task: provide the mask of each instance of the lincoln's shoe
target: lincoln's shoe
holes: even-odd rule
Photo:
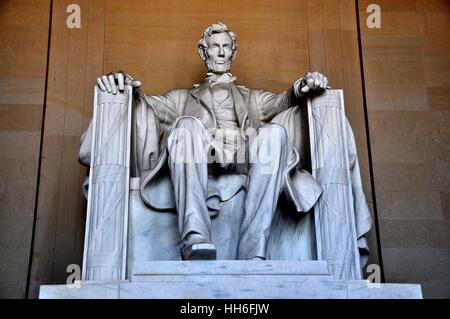
[[[182,249],[182,256],[183,260],[215,260],[216,258],[216,246],[210,243],[201,243],[199,244],[194,244],[186,247]]]

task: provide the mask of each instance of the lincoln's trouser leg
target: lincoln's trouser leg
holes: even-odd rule
[[[283,185],[283,175],[287,167],[288,163],[290,149],[285,128],[277,124],[266,124],[258,130],[257,134],[250,137],[249,146],[250,166],[247,184],[247,194],[245,204],[245,213],[241,228],[238,255],[238,259],[243,259],[258,258],[265,259],[266,255],[266,249],[271,227],[272,219],[276,209],[278,198],[281,192]]]
[[[206,203],[208,172],[207,153],[211,143],[211,137],[204,126],[199,120],[192,117],[182,117],[177,120],[168,138],[168,148],[169,156],[168,161],[172,183],[174,187],[174,191],[178,216],[178,222],[181,239],[181,246],[183,255],[183,259],[188,259],[197,258],[192,256],[192,249],[196,249],[202,247],[199,251],[207,246],[207,250],[214,250],[214,258],[216,250],[207,245],[193,245],[196,244],[211,243],[211,221]],[[196,257],[199,259],[212,259],[213,256],[204,256],[205,250]]]

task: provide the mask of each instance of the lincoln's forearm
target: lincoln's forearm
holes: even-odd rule
[[[288,107],[292,107],[300,104],[302,100],[304,97],[305,96],[296,94],[296,91],[294,86],[292,86],[289,90],[284,93],[287,95],[288,105]]]

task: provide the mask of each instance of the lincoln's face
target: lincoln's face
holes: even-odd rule
[[[232,45],[232,40],[230,36],[226,31],[221,33],[214,33],[210,36],[206,38],[207,46],[206,52],[207,54],[206,66],[207,66],[209,72],[221,74],[230,71],[233,54]]]

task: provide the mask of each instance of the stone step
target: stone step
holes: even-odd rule
[[[333,280],[325,261],[248,261],[216,260],[214,261],[157,261],[137,263],[133,266],[133,275],[130,281],[102,282],[82,281],[79,288],[71,288],[63,285],[41,286],[40,298],[77,298],[160,299],[243,299],[348,299],[397,298],[422,298],[420,285],[402,284],[380,284],[377,288],[365,280],[343,281]]]
[[[294,282],[309,281],[332,281],[333,277],[330,275],[259,275],[255,274],[251,275],[233,274],[229,274],[225,275],[137,275],[132,277],[132,282],[166,282],[170,281],[177,282],[198,282],[202,283],[207,282],[227,282],[231,283],[246,280],[246,281],[253,280],[257,277],[260,278],[263,276],[265,280],[270,280],[274,282],[279,281],[290,281]]]
[[[276,276],[256,275],[249,278],[240,278],[240,280],[227,281],[223,280],[199,281],[164,281],[142,282],[132,282],[124,284],[120,284],[119,298],[123,299],[236,299],[312,299],[316,298],[335,299],[347,299],[347,286],[345,282],[325,281],[296,281],[291,278],[274,278]]]
[[[118,281],[112,282],[94,282],[82,281],[79,288],[72,288],[66,285],[44,285],[40,287],[40,299],[81,299],[88,298],[117,299],[242,299],[376,299],[422,299],[421,285],[411,284],[381,284],[377,287],[363,280],[353,281],[293,281],[289,276],[277,278],[274,276],[258,275],[235,281],[182,281],[123,282]]]
[[[264,280],[279,281],[290,281],[294,282],[305,281],[329,281],[333,280],[333,276],[329,273],[326,262],[322,261],[247,261],[217,260],[215,261],[158,261],[146,262],[137,264],[134,268],[132,279],[133,282],[160,281],[165,282],[169,281],[184,282],[227,282],[250,281],[257,277],[264,276]]]
[[[198,260],[194,261],[156,261],[136,263],[133,268],[133,279],[137,279],[142,276],[148,276],[195,275],[272,275],[304,275],[313,276],[317,275],[326,276],[330,276],[326,261],[286,261],[270,260],[266,261],[254,260],[225,260],[203,261]]]

